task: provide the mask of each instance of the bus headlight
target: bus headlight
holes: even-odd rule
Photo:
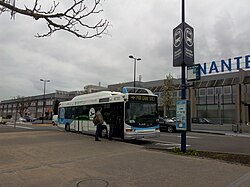
[[[132,129],[126,129],[126,132],[134,132],[134,130]]]

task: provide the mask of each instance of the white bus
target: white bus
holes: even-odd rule
[[[158,118],[157,96],[153,94],[150,90],[142,88],[128,88],[124,87],[122,93],[120,92],[103,91],[99,92],[81,95],[74,97],[71,101],[61,102],[59,105],[58,126],[65,129],[67,131],[76,131],[84,133],[95,134],[96,127],[93,123],[93,119],[97,108],[102,107],[102,113],[104,120],[102,127],[102,137],[108,137],[111,123],[114,126],[113,130],[112,137],[117,137],[123,139],[137,139],[147,137],[158,137],[160,133]],[[129,92],[133,91],[133,93]]]

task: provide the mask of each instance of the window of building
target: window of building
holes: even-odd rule
[[[231,93],[231,86],[226,86],[224,87],[223,88],[223,94],[226,95],[230,95]]]
[[[207,95],[210,96],[214,96],[214,88],[207,88]]]
[[[202,88],[200,89],[199,90],[199,96],[206,96],[206,88]]]
[[[216,87],[215,90],[215,95],[222,94],[222,87]]]

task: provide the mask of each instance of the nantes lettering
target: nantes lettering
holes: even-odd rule
[[[207,63],[201,64],[200,69],[202,74],[203,73],[204,75],[209,74],[210,74],[222,72],[230,72],[234,70],[245,69],[250,69],[250,55],[247,55],[243,57],[242,56],[234,57],[235,58],[230,58],[227,60],[222,60],[219,62],[213,61],[209,64]]]

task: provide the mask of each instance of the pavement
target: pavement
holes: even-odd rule
[[[119,141],[111,141],[104,139],[100,142],[94,141],[94,136],[84,136],[80,134],[55,131],[42,131],[38,132],[30,131],[19,133],[3,133],[0,137],[0,147],[1,151],[0,164],[0,187],[14,187],[12,186],[27,187],[33,186],[42,187],[46,186],[57,187],[80,187],[84,186],[89,187],[164,187],[183,187],[181,186],[192,187],[235,187],[237,186],[248,187],[250,183],[250,167],[222,162],[217,160],[208,159],[186,156],[182,156],[166,152],[150,150],[146,149],[139,145],[129,144]]]

